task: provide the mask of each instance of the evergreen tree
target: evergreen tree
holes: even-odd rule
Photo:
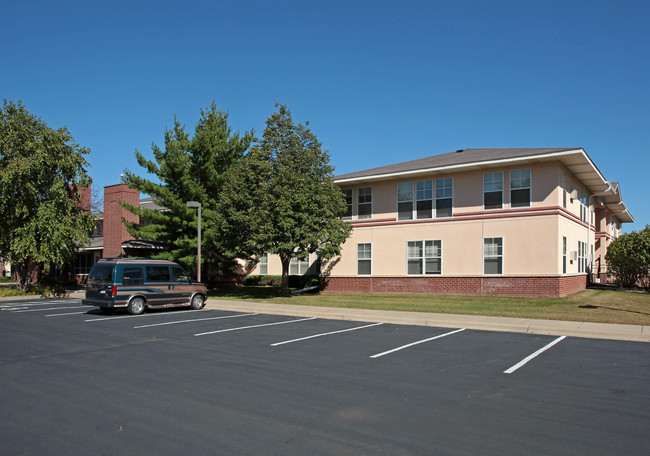
[[[88,187],[92,182],[85,169],[89,164],[83,157],[91,151],[76,144],[66,127],[54,130],[38,117],[29,113],[22,103],[5,100],[0,115],[0,218],[2,225],[0,231],[0,257],[9,260],[19,272],[21,287],[27,287],[36,264],[44,262],[62,265],[73,258],[78,243],[83,244],[87,243],[94,226],[94,216],[82,210],[79,188]]]
[[[195,128],[193,137],[186,133],[185,128],[175,117],[173,129],[164,131],[164,151],[153,143],[152,148],[155,161],[147,160],[139,151],[135,153],[139,165],[157,178],[150,180],[125,170],[125,182],[131,187],[151,196],[155,203],[164,207],[166,211],[138,208],[122,202],[123,206],[147,222],[139,224],[126,223],[129,233],[136,238],[162,242],[170,248],[156,256],[177,261],[194,272],[196,268],[197,236],[197,213],[195,209],[186,207],[186,201],[199,201],[202,206],[202,270],[206,270],[208,278],[219,271],[231,271],[232,258],[224,255],[224,238],[211,221],[224,184],[227,180],[233,166],[244,157],[255,138],[252,130],[242,135],[233,132],[228,123],[228,112],[220,111],[213,102],[208,109],[201,109],[201,117]]]
[[[317,252],[321,258],[328,259],[340,254],[340,247],[350,235],[351,225],[340,218],[345,212],[346,206],[341,190],[333,183],[333,168],[329,163],[329,153],[321,149],[321,144],[306,124],[295,124],[286,106],[276,105],[277,111],[267,121],[262,140],[236,168],[225,185],[216,214],[219,218],[217,223],[232,242],[231,254],[244,258],[263,253],[278,254],[282,264],[282,291],[284,296],[288,296],[288,274],[291,258],[304,258],[307,254]]]

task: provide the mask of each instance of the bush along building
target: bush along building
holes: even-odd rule
[[[387,293],[416,293],[560,297],[585,289],[589,281],[607,282],[605,256],[608,245],[621,234],[621,224],[635,221],[622,201],[619,183],[608,182],[582,148],[524,148],[520,149],[468,149],[337,176],[334,181],[340,186],[347,203],[346,219],[353,225],[353,233],[345,243],[340,257],[323,265],[322,289],[326,292]],[[281,270],[279,259],[262,253],[252,274],[279,274]],[[316,254],[306,259],[292,261],[290,274],[307,274],[319,266]]]

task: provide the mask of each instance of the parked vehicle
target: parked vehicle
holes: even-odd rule
[[[126,309],[128,313],[134,315],[141,314],[147,308],[157,308],[187,306],[196,310],[204,308],[206,297],[206,286],[192,279],[180,265],[171,261],[142,258],[109,258],[101,259],[91,268],[86,285],[86,297],[82,301],[82,305],[98,306],[103,312],[108,314],[112,313],[117,309]]]

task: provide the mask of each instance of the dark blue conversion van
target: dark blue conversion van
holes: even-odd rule
[[[170,261],[142,258],[108,258],[99,260],[91,269],[86,286],[86,297],[82,301],[83,305],[97,306],[105,313],[109,314],[118,309],[126,309],[128,313],[135,315],[140,314],[147,308],[157,308],[187,306],[197,310],[204,307],[206,298],[206,286],[193,280],[179,264]]]

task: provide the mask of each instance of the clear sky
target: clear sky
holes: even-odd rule
[[[441,1],[216,1],[53,1],[7,0],[0,9],[0,98],[23,101],[27,109],[55,128],[66,126],[78,143],[91,149],[89,173],[98,187],[117,183],[124,169],[145,173],[134,160],[135,149],[152,158],[151,143],[163,146],[163,131],[172,126],[174,115],[192,131],[201,111],[213,101],[230,114],[231,127],[242,132],[253,128],[259,137],[276,101],[290,107],[295,121],[310,121],[312,130],[330,152],[336,175],[467,148],[536,147],[583,147],[608,180],[620,182],[623,198],[637,223],[624,225],[624,231],[638,230],[650,223],[649,189],[650,139],[650,4],[647,0]]]

